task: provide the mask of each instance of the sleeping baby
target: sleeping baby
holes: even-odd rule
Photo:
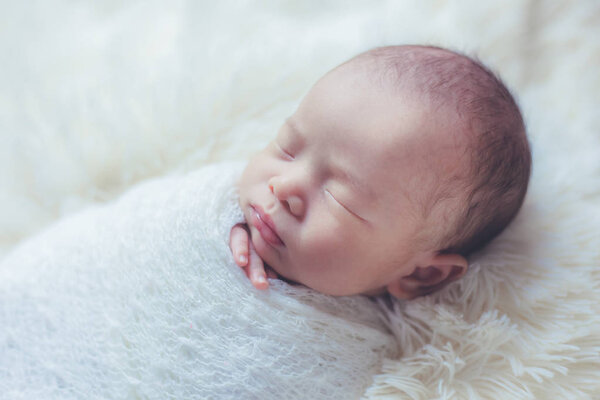
[[[60,220],[16,246],[0,262],[0,392],[8,398],[24,398],[241,399],[360,399],[386,358],[398,358],[402,351],[377,301],[363,295],[386,293],[406,299],[433,292],[466,273],[467,256],[497,235],[517,213],[526,191],[530,166],[530,154],[520,113],[508,91],[488,70],[468,58],[439,48],[407,46],[373,49],[332,70],[314,86],[271,144],[245,167],[239,162],[209,165],[187,174],[174,174],[139,183],[113,202],[92,206]]]
[[[464,275],[468,267],[467,255],[481,248],[501,232],[516,215],[524,199],[530,174],[531,157],[522,117],[512,96],[499,79],[477,61],[441,48],[421,46],[391,46],[371,50],[355,57],[332,70],[319,80],[305,97],[294,114],[285,121],[274,141],[250,161],[238,183],[240,202],[246,223],[233,226],[230,235],[230,246],[237,264],[242,267],[255,287],[261,289],[269,287],[266,278],[280,277],[326,294],[338,296],[359,294],[374,295],[388,293],[400,299],[409,299],[433,292]]]

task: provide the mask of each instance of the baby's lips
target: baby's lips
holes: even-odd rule
[[[264,240],[272,245],[277,246],[283,246],[284,244],[280,237],[278,235],[275,228],[274,224],[268,215],[262,210],[260,206],[251,206],[251,223],[259,232],[259,233]]]

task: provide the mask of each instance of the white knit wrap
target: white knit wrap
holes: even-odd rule
[[[228,247],[229,229],[242,218],[233,184],[240,171],[240,163],[215,164],[184,176],[171,176],[138,185],[112,204],[90,208],[58,223],[17,247],[0,265],[0,398],[45,399],[93,398],[204,399],[357,399],[370,384],[384,357],[396,353],[394,341],[382,324],[377,306],[365,296],[335,298],[273,279],[269,291],[256,291],[233,260]]]

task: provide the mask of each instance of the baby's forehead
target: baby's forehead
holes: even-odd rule
[[[418,100],[414,100],[407,97],[400,102],[390,101],[390,109],[383,112],[382,121],[378,123],[373,123],[373,129],[361,131],[363,137],[347,137],[354,142],[350,145],[363,149],[384,164],[392,165],[409,163],[415,165],[425,164],[425,168],[441,164],[447,159],[463,158],[467,153],[471,145],[471,138],[467,128],[450,110],[434,109]],[[369,142],[371,146],[364,146],[365,141]],[[373,115],[374,120],[379,116]]]
[[[322,79],[298,110],[298,120],[307,133],[317,135],[319,140],[326,142],[330,140],[332,135],[339,138],[339,152],[346,153],[357,159],[367,159],[369,164],[375,166],[377,171],[395,171],[395,174],[407,174],[411,177],[434,173],[438,177],[450,173],[455,173],[460,163],[455,162],[466,154],[469,145],[464,127],[453,111],[452,107],[435,107],[429,102],[425,101],[413,87],[407,86],[401,91],[390,91],[364,77],[365,71],[351,67],[345,67],[333,71]]]
[[[452,191],[456,188],[462,188],[470,175],[471,163],[471,141],[469,135],[462,131],[458,125],[448,120],[429,117],[427,112],[413,114],[410,119],[399,117],[399,123],[388,131],[378,135],[365,133],[365,136],[376,146],[362,146],[359,141],[352,145],[367,153],[373,164],[373,173],[382,175],[381,191],[391,193],[390,199],[395,198],[394,193],[401,193],[417,206],[423,208],[431,199],[434,191],[443,186],[448,186],[448,190]],[[374,176],[364,176],[364,180],[373,180]]]

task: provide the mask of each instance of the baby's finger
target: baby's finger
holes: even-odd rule
[[[266,279],[266,276],[263,262],[259,255],[257,254],[251,241],[249,241],[250,257],[248,267],[248,273],[250,280],[255,287],[260,290],[268,289],[268,283]]]
[[[234,257],[235,261],[238,266],[243,267],[248,265],[249,252],[248,239],[248,232],[240,225],[236,225],[231,229],[230,236],[230,248]]]

